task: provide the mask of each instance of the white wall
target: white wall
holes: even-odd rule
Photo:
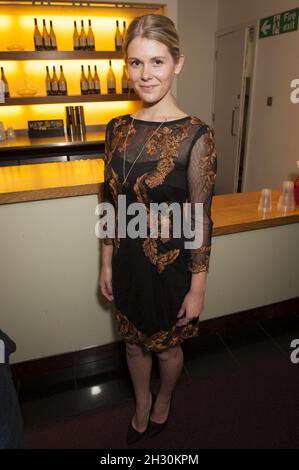
[[[272,15],[273,14],[299,7],[299,0],[218,0],[219,5],[218,18],[218,29],[222,29],[234,25],[242,24],[242,23]]]
[[[299,31],[259,40],[258,39],[256,70],[252,107],[251,125],[248,138],[247,165],[244,191],[255,191],[265,187],[281,187],[283,180],[289,179],[294,180],[297,169],[296,162],[299,157],[299,134],[298,130],[299,116],[299,105],[292,104],[290,100],[291,89],[290,84],[293,79],[299,79]],[[273,107],[267,107],[266,101],[268,96],[273,96]]]
[[[178,89],[177,98],[178,104],[186,113],[195,115],[210,124],[212,119],[212,100],[214,68],[215,35],[217,28],[218,0],[178,0],[178,30],[181,40],[182,52],[185,56],[185,62],[184,67],[178,79]]]

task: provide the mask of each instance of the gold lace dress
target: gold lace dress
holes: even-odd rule
[[[217,161],[213,129],[195,116],[187,116],[177,120],[167,121],[163,124],[146,146],[133,167],[132,164],[145,143],[161,123],[135,119],[130,131],[130,126],[133,118],[128,114],[111,119],[106,126],[105,147],[105,180],[102,200],[113,204],[115,211],[115,236],[103,238],[101,243],[113,245],[112,268],[112,284],[117,323],[120,334],[127,342],[140,344],[144,350],[160,352],[198,334],[200,320],[196,319],[185,326],[176,327],[177,315],[185,296],[190,289],[192,274],[209,270],[209,264],[213,222],[211,218],[211,206],[217,167]],[[200,248],[186,249],[184,243],[187,239],[183,233],[180,237],[174,236],[171,229],[166,239],[162,237],[160,217],[157,237],[150,237],[149,228],[146,235],[135,238],[119,236],[118,208],[120,195],[125,195],[125,209],[133,202],[142,203],[148,215],[151,203],[178,203],[183,210],[184,201],[192,204],[191,220],[194,224],[194,203],[198,202],[203,203],[203,241]],[[123,185],[123,171],[124,145],[126,145],[125,175],[132,169],[127,180],[127,184]],[[126,210],[126,225],[137,215],[128,215]],[[172,220],[170,215],[170,229],[172,228]]]

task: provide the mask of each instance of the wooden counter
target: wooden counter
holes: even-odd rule
[[[84,139],[80,139],[79,137],[75,137],[72,139],[66,135],[57,137],[30,138],[27,131],[23,134],[12,140],[8,139],[0,143],[0,154],[9,154],[13,150],[17,150],[20,152],[28,149],[32,150],[39,149],[46,150],[51,149],[58,147],[62,149],[66,147],[79,146],[85,146],[90,143],[103,143],[105,139],[105,132],[102,127],[104,126],[98,126],[100,130],[92,132],[87,132]]]
[[[95,194],[99,192],[100,188],[100,184],[104,181],[104,159],[91,159],[89,160],[79,160],[68,162],[58,162],[22,165],[7,167],[0,167],[0,204],[13,203],[58,198]]]
[[[68,162],[47,163],[6,167],[0,168],[0,204],[5,204],[85,195],[100,194],[100,185],[104,180],[104,159],[93,159]],[[212,207],[212,216],[214,223],[213,236],[217,236],[294,223],[299,223],[299,206],[292,212],[284,214],[276,210],[276,205],[281,191],[279,188],[272,191],[273,211],[263,217],[258,213],[257,209],[261,191],[214,196]]]

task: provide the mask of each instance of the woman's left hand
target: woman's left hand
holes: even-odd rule
[[[185,297],[181,307],[177,315],[178,320],[176,324],[178,326],[185,326],[191,321],[199,317],[204,307],[204,292],[197,292],[190,290]]]

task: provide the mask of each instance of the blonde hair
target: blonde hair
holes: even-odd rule
[[[125,62],[127,62],[127,57],[128,47],[131,41],[137,37],[140,37],[158,41],[166,45],[176,65],[178,63],[180,55],[180,40],[174,23],[169,17],[158,14],[147,14],[134,18],[128,27],[123,43],[122,49]]]

